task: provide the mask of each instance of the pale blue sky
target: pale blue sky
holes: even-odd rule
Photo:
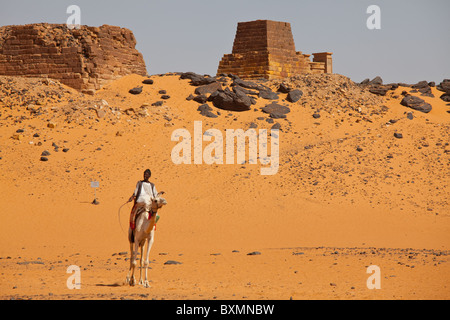
[[[237,22],[266,19],[291,23],[296,49],[305,53],[332,51],[334,72],[345,75],[357,82],[380,75],[385,82],[416,82],[423,80],[440,82],[443,78],[450,78],[450,0],[370,0],[311,0],[307,1],[299,0],[181,0],[115,1],[18,0],[12,1],[0,0],[0,25],[22,24],[43,22],[54,23],[65,23],[68,17],[66,10],[69,5],[76,4],[81,8],[81,24],[95,26],[106,24],[129,28],[133,31],[138,42],[137,47],[143,54],[150,74],[180,71],[190,71],[215,75],[220,60],[225,53],[231,53]],[[374,4],[381,8],[381,30],[370,30],[366,27],[367,7]]]

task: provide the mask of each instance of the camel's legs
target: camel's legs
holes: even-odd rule
[[[147,241],[147,248],[145,260],[144,265],[145,263],[145,272],[144,287],[150,287],[148,280],[148,275],[149,257],[150,251],[154,241],[154,230],[152,230],[149,238]]]
[[[133,249],[133,244],[130,245],[131,249],[132,255],[131,253],[130,270],[130,280],[129,284],[133,287],[136,283],[135,274],[134,276],[135,269],[137,262],[136,263],[137,254],[139,247],[135,240],[134,247]]]
[[[134,245],[131,241],[130,243],[130,265],[128,273],[126,279],[126,284],[128,284],[132,285],[130,281],[131,280],[131,276],[133,264],[133,245]]]
[[[144,240],[139,244],[140,252],[140,272],[139,285],[144,285],[142,277],[143,267],[143,251],[146,240]]]

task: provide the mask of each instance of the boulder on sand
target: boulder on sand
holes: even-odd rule
[[[426,103],[423,99],[413,96],[409,95],[409,96],[404,97],[402,101],[401,100],[401,105],[411,108],[415,110],[420,111],[426,113],[430,112],[432,110],[432,106],[428,103]]]

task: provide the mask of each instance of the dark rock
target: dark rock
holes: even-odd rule
[[[200,114],[203,116],[211,118],[216,118],[219,116],[211,112],[212,110],[212,109],[208,104],[204,104],[200,106],[199,106],[197,110],[198,111],[200,111]]]
[[[40,137],[41,136],[37,133],[36,133],[32,136],[36,138]]]
[[[266,118],[266,122],[270,124],[274,123],[274,120],[271,118]]]
[[[271,130],[280,130],[281,128],[281,127],[280,123],[275,123],[271,128]]]
[[[42,152],[41,155],[41,156],[45,157],[51,155],[49,151],[46,150]]]
[[[376,86],[372,86],[369,88],[369,92],[370,92],[377,95],[384,96],[385,96],[387,92],[390,88],[391,87],[386,86],[374,85]]]
[[[44,161],[42,162],[48,161],[48,158],[44,156],[43,155],[40,159],[40,161]]]
[[[278,104],[274,102],[262,108],[262,110],[265,114],[266,113],[270,114],[271,118],[277,119],[282,118],[286,118],[286,114],[290,112],[290,108]]]
[[[358,146],[356,150],[359,152],[362,152],[364,150],[362,148]]]
[[[200,106],[197,109],[197,111],[204,112],[208,111],[212,111],[213,110],[208,104],[204,104]]]
[[[423,99],[413,96],[405,96],[401,102],[401,105],[426,113],[430,112],[432,110],[432,106],[424,101]]]
[[[446,102],[450,102],[450,93],[445,93],[441,95],[440,98],[441,99]]]
[[[206,95],[202,94],[202,95],[195,96],[193,100],[199,103],[203,104],[207,102],[208,101],[208,97]]]
[[[414,117],[412,112],[408,112],[407,115],[407,119],[412,120],[413,120]]]
[[[371,80],[368,84],[371,85],[382,85],[383,83],[383,81],[381,77],[380,76],[376,76],[375,78]]]
[[[434,81],[431,82],[430,83],[429,81],[428,86],[433,87],[437,86],[436,85]]]
[[[288,85],[283,83],[281,84],[280,85],[277,91],[277,92],[284,93],[288,93],[293,89]]]
[[[261,253],[257,251],[253,251],[255,252],[251,252],[246,255],[261,255]]]
[[[171,98],[170,97],[169,95],[162,95],[161,98],[162,99],[166,100]]]
[[[92,203],[92,204],[97,205],[99,205],[100,204],[98,200],[96,199],[94,199]]]
[[[450,79],[444,79],[440,84],[435,87],[439,90],[447,93],[450,94]]]
[[[213,102],[214,106],[220,109],[231,111],[247,111],[251,109],[252,101],[246,94],[239,90],[234,90],[233,92],[227,88],[224,90],[220,90],[213,92],[210,96],[208,100]]]
[[[129,89],[129,93],[136,95],[142,93],[142,87],[136,87],[130,90]]]
[[[400,139],[404,138],[402,137],[404,136],[400,133],[396,133],[398,132],[394,133],[394,137]]]
[[[179,265],[183,263],[180,262],[172,260],[169,260],[165,262],[164,265]]]
[[[199,95],[203,95],[214,92],[220,89],[222,89],[222,85],[218,82],[217,81],[210,83],[210,84],[198,87],[195,90],[195,94]]]
[[[313,113],[313,118],[317,119],[320,118],[320,114],[319,113],[315,113],[314,115]]]
[[[157,93],[164,95],[168,93],[167,92],[166,90],[161,90]]]
[[[263,85],[260,85],[254,82],[241,80],[242,79],[234,79],[234,81],[232,85],[235,86],[237,85],[244,88],[251,89],[259,91],[269,90],[271,89]]]
[[[252,122],[251,122],[249,127],[250,129],[254,129],[258,127],[258,125],[256,123]]]
[[[23,133],[24,131],[24,129],[18,129],[17,128],[16,133]]]
[[[215,77],[208,77],[191,72],[185,72],[187,73],[183,73],[180,75],[180,79],[189,79],[191,80],[191,84],[195,86],[198,86],[210,84],[217,81]]]
[[[243,93],[248,95],[252,95],[256,97],[259,97],[259,93],[260,92],[249,89],[244,88],[238,85],[236,85],[233,87],[233,91],[239,90],[239,91],[243,92]]]
[[[68,148],[64,148],[63,151],[64,153],[65,151],[65,153],[69,151],[69,149]]]
[[[278,100],[279,98],[278,94],[270,90],[262,90],[260,91],[259,92],[259,97],[264,99],[271,100]]]
[[[152,103],[152,106],[157,106],[155,107],[162,106],[163,105],[163,101],[158,101],[154,103]]]
[[[141,83],[150,85],[154,83],[155,82],[151,79],[146,79]]]
[[[417,89],[430,87],[429,86],[427,81],[421,81],[416,84],[412,85],[412,88]]]
[[[195,96],[191,94],[185,99],[188,101],[190,101],[194,99],[195,97]]]
[[[290,91],[287,96],[287,100],[292,103],[294,103],[298,101],[302,97],[303,93],[301,90],[297,89]]]

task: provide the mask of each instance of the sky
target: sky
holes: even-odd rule
[[[50,23],[66,23],[70,15],[66,12],[69,5],[78,5],[81,10],[81,24],[90,26],[113,25],[124,27],[132,30],[137,40],[137,49],[143,54],[149,74],[192,71],[197,73],[215,75],[222,56],[231,53],[238,22],[251,21],[261,19],[290,22],[297,51],[305,53],[324,52],[333,52],[333,72],[347,76],[357,82],[380,75],[385,83],[399,82],[414,83],[423,80],[439,82],[450,77],[450,0],[306,0],[149,0],[71,1],[61,0],[18,0],[12,1],[0,0],[0,26],[45,22]],[[371,4],[380,7],[380,29],[369,30],[367,20],[373,15],[366,10]]]

